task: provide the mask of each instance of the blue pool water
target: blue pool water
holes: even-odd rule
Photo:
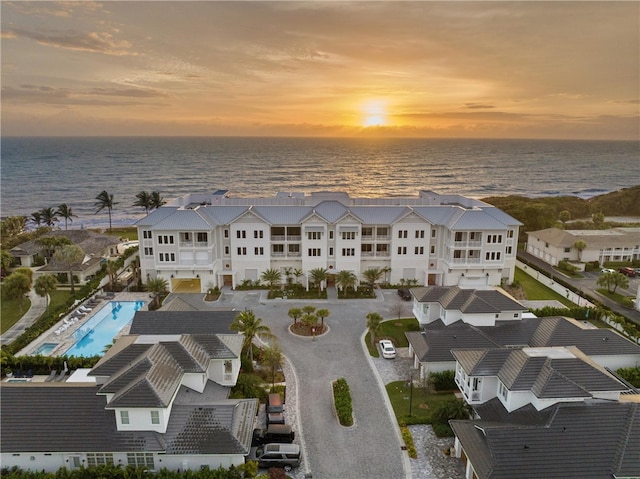
[[[33,355],[42,355],[46,356],[50,354],[58,345],[58,343],[44,343],[38,348],[33,353]]]
[[[63,354],[70,356],[80,356],[85,357],[103,354],[105,346],[111,344],[113,339],[127,323],[129,323],[135,314],[145,303],[144,301],[110,301],[74,333],[75,344]]]

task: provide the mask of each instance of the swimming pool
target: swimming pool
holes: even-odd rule
[[[58,345],[58,343],[44,343],[39,347],[31,354],[36,355],[41,355],[48,356]]]
[[[74,345],[63,354],[69,356],[80,356],[84,357],[98,355],[102,355],[106,346],[111,344],[113,339],[122,329],[125,325],[129,323],[135,314],[146,303],[143,301],[110,301],[91,318],[76,331],[73,336],[76,341]]]

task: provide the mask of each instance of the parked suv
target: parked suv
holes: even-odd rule
[[[399,288],[397,292],[401,299],[408,301],[412,299],[411,293],[409,289],[407,288]]]
[[[618,272],[623,274],[629,277],[634,277],[636,276],[636,272],[634,268],[628,267],[623,267],[618,269]]]
[[[269,443],[292,443],[295,437],[295,433],[292,429],[290,425],[282,424],[271,424],[265,429],[254,429],[253,433],[252,444],[253,447]]]
[[[269,468],[273,467],[282,468],[287,472],[300,465],[301,459],[300,447],[295,444],[270,443],[252,450],[247,459],[257,461],[260,468]]]

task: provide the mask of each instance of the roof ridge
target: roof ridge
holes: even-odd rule
[[[628,445],[631,441],[629,439],[633,429],[634,419],[637,415],[637,420],[640,424],[640,404],[636,403],[628,403],[630,405],[625,422],[624,429],[620,436],[620,440],[613,463],[613,472],[616,473],[622,468],[623,462]]]

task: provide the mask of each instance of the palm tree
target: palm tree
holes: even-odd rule
[[[14,260],[13,255],[6,250],[4,249],[0,249],[0,266],[6,274],[12,265]]]
[[[356,275],[351,271],[346,270],[342,270],[336,274],[336,284],[340,286],[344,292],[344,296],[346,297],[348,288],[354,288],[357,281]]]
[[[65,230],[67,229],[68,221],[73,221],[72,219],[73,217],[77,217],[78,216],[74,214],[72,210],[66,203],[61,203],[58,207],[56,212],[58,216],[64,218],[65,222]]]
[[[372,312],[366,315],[367,321],[367,325],[370,335],[371,347],[373,347],[375,343],[375,339],[381,328],[382,316],[376,312]]]
[[[293,275],[296,279],[296,284],[300,283],[299,282],[299,278],[304,275],[304,274],[303,270],[299,268],[295,268],[292,273]]]
[[[141,191],[136,194],[136,202],[132,205],[142,207],[145,209],[145,213],[148,214],[151,208],[151,195],[146,191]]]
[[[330,310],[326,309],[319,309],[316,311],[316,315],[321,319],[321,331],[324,331],[324,318],[328,317],[330,314]]]
[[[301,316],[303,312],[300,308],[290,308],[288,312],[288,316],[294,320],[294,327],[297,322],[297,319]]]
[[[322,289],[322,283],[327,280],[328,276],[328,271],[324,268],[318,267],[310,270],[310,274],[312,278],[313,283],[318,287],[318,295],[320,296]]]
[[[119,266],[118,265],[115,261],[107,261],[106,265],[105,266],[106,271],[109,277],[109,280],[110,290],[113,291],[116,278],[117,278]]]
[[[385,270],[375,267],[367,269],[363,273],[364,277],[369,286],[370,291],[373,292],[374,287],[376,282],[380,280],[384,276]]]
[[[64,236],[43,236],[35,240],[37,244],[43,247],[43,253],[46,259],[49,261],[54,254],[56,250],[64,246],[73,244],[71,240]]]
[[[268,326],[262,324],[262,318],[256,318],[252,310],[244,310],[237,315],[230,326],[230,329],[241,333],[244,335],[243,348],[247,350],[247,354],[253,364],[253,350],[252,346],[253,340],[256,336],[261,338],[270,339],[275,337]]]
[[[112,229],[112,220],[111,215],[113,207],[117,204],[113,199],[113,195],[110,195],[105,189],[94,199],[98,200],[94,203],[94,207],[96,207],[96,214],[105,208],[108,210],[109,222],[109,231],[113,230]]]
[[[54,275],[49,274],[45,274],[37,278],[34,285],[34,289],[36,293],[40,296],[45,298],[46,302],[46,307],[48,310],[49,302],[49,295],[57,289],[57,280]]]
[[[75,293],[74,282],[73,268],[78,265],[84,258],[85,254],[79,246],[71,244],[65,245],[54,253],[54,260],[62,264],[69,273],[70,284],[71,288],[70,290],[72,297]]]
[[[37,211],[32,213],[29,219],[29,221],[37,227],[41,226],[43,221],[42,219],[42,215],[40,211]]]
[[[582,240],[577,240],[572,246],[578,250],[578,260],[581,261],[582,253],[582,252],[587,246],[586,242]]]
[[[168,284],[167,280],[161,277],[152,278],[148,279],[146,285],[148,291],[154,293],[154,295],[159,296],[165,294],[168,290]]]
[[[293,272],[293,268],[291,267],[285,267],[283,268],[286,280],[286,284],[288,285],[291,284],[292,279],[291,278]]]
[[[44,224],[51,227],[58,221],[57,214],[56,210],[50,207],[48,207],[40,210],[41,219]]]
[[[280,348],[277,344],[273,344],[262,349],[263,356],[263,360],[265,364],[271,368],[272,378],[272,388],[275,388],[275,376],[276,368],[281,366],[283,360],[283,356],[282,352]]]
[[[262,280],[268,283],[270,290],[274,289],[276,283],[280,283],[282,278],[281,272],[277,269],[273,268],[269,268],[262,272],[261,277]]]
[[[150,205],[151,209],[157,209],[167,203],[161,196],[159,191],[152,191],[150,197]]]

